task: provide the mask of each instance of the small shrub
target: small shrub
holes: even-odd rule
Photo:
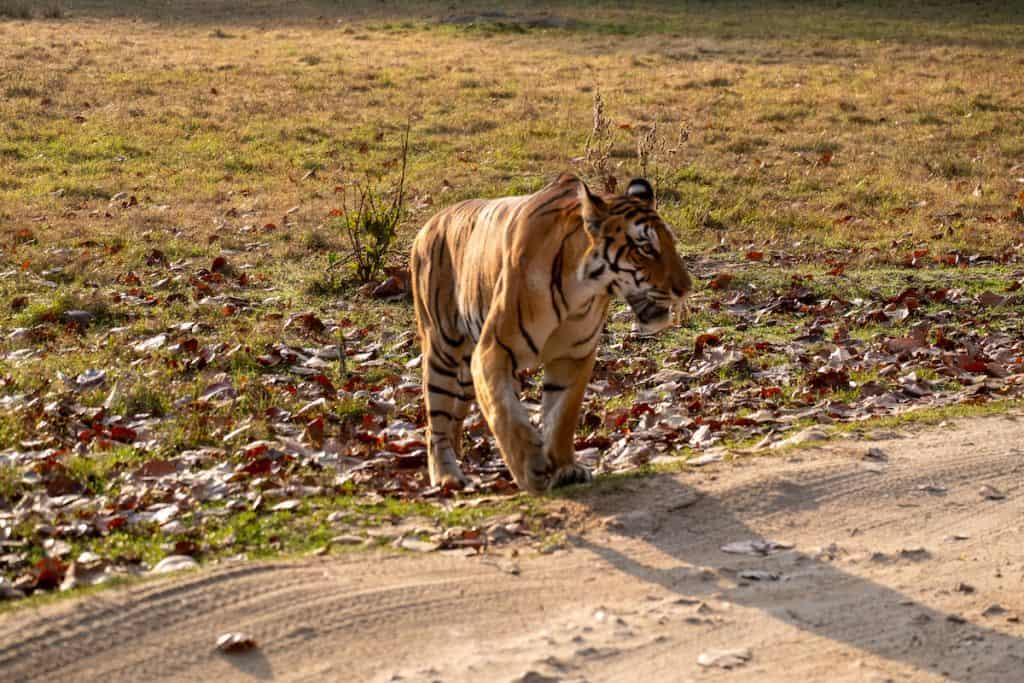
[[[404,214],[404,186],[408,156],[409,126],[407,125],[403,137],[400,157],[391,164],[400,166],[399,177],[392,187],[388,188],[382,174],[376,176],[368,170],[363,179],[345,187],[341,195],[342,207],[331,212],[334,217],[331,225],[342,234],[347,243],[343,255],[329,254],[329,270],[344,265],[350,266],[357,281],[364,284],[377,278],[394,248],[400,222]]]

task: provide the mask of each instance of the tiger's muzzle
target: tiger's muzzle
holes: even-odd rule
[[[678,297],[652,291],[632,293],[625,298],[636,318],[636,329],[643,334],[654,334],[668,327],[672,318],[672,309],[676,307]]]

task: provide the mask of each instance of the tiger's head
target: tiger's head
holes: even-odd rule
[[[657,212],[653,189],[645,179],[634,179],[629,182],[625,195],[616,196],[597,196],[581,181],[579,195],[583,223],[590,238],[590,245],[581,262],[579,276],[581,280],[605,288],[608,293],[622,295],[635,314],[639,331],[646,333],[658,332],[670,324],[673,309],[681,308],[692,287],[692,280],[676,250],[674,236]]]

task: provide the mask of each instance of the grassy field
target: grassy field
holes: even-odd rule
[[[433,210],[462,198],[533,191],[563,169],[594,177],[586,152],[598,93],[610,126],[599,142],[619,180],[643,173],[651,179],[700,284],[688,323],[653,341],[634,338],[617,312],[588,405],[580,449],[609,449],[627,465],[650,461],[617,449],[623,434],[650,431],[653,415],[681,410],[674,439],[659,440],[655,453],[680,455],[717,442],[747,447],[786,428],[900,413],[908,396],[935,410],[986,401],[1015,406],[1021,384],[1021,254],[1024,232],[1024,12],[1020,3],[665,3],[505,3],[500,13],[479,3],[162,1],[0,2],[0,495],[0,570],[25,591],[52,587],[82,551],[118,567],[179,552],[205,559],[326,548],[332,538],[405,517],[428,520],[415,539],[460,530],[457,540],[475,548],[473,527],[534,507],[516,499],[462,508],[434,497],[424,480],[412,313],[408,300],[376,301],[337,264],[348,248],[336,213],[352,183],[372,175],[392,184],[406,126],[409,130],[406,208],[391,264],[400,267],[415,229]],[[478,421],[472,433],[481,491],[508,492]],[[673,400],[639,390],[664,364],[686,375]],[[826,365],[837,345],[850,347],[857,363]],[[545,544],[552,524],[530,527]]]

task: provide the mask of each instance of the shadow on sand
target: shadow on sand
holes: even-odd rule
[[[1024,640],[1004,632],[981,626],[928,606],[892,588],[843,571],[832,562],[792,550],[761,559],[769,566],[776,557],[795,570],[789,581],[738,582],[727,588],[715,583],[694,581],[694,567],[722,566],[738,556],[722,553],[720,546],[735,541],[761,538],[761,534],[745,523],[719,498],[698,492],[667,474],[650,483],[652,501],[697,500],[676,509],[663,508],[658,525],[627,525],[617,533],[642,541],[666,556],[679,561],[679,567],[657,567],[630,551],[614,548],[590,539],[575,538],[576,546],[596,554],[618,571],[684,596],[714,593],[717,599],[746,608],[757,609],[800,630],[844,644],[877,657],[957,681],[1003,682],[1024,680]],[[788,495],[784,487],[761,504],[761,513],[815,509],[821,496],[805,489],[798,495]],[[835,607],[822,614],[801,616],[793,594],[802,579],[815,583],[806,589],[817,589]],[[821,494],[851,480],[859,476],[839,473],[820,482]],[[606,499],[583,495],[579,501],[592,505],[597,516],[608,515]],[[892,624],[910,624],[915,626],[900,633],[906,637],[893,637]],[[871,610],[855,609],[866,604],[873,606]]]

